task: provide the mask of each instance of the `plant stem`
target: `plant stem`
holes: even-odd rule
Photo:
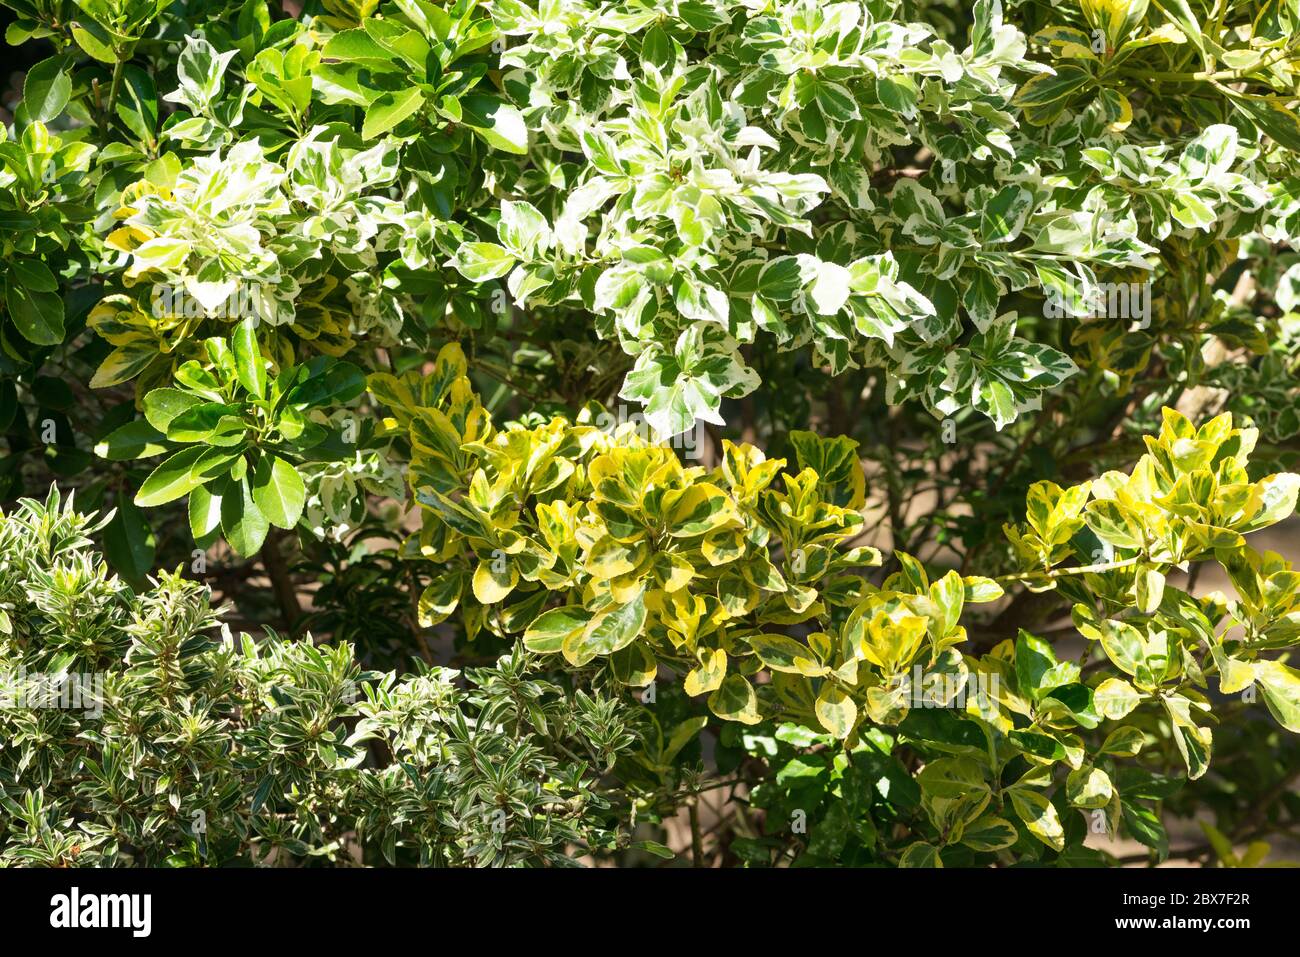
[[[696,868],[704,868],[703,849],[703,842],[698,807],[698,794],[694,794],[690,799],[688,807],[692,841],[692,866]]]
[[[294,587],[289,575],[287,566],[279,547],[284,537],[284,531],[273,528],[265,541],[261,550],[261,558],[281,610],[286,630],[292,630],[301,612]]]
[[[106,110],[110,120],[114,111],[116,102],[119,92],[124,66],[124,60],[118,59],[114,64]]]
[[[1081,566],[1076,566],[1059,569],[1011,574],[998,577],[994,581],[1003,582],[1030,581],[1037,579],[1052,580],[1063,576],[1103,572],[1131,566],[1139,562],[1143,556],[1135,556],[1115,562],[1104,562]]]

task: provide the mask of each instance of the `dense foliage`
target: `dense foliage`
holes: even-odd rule
[[[168,574],[144,594],[133,594],[88,546],[96,524],[51,493],[45,504],[25,499],[15,514],[0,518],[4,686],[0,778],[7,819],[0,829],[5,862],[44,865],[228,865],[302,860],[440,864],[566,863],[572,846],[615,847],[617,824],[597,783],[635,739],[627,730],[627,706],[606,695],[568,694],[554,684],[528,677],[528,656],[503,657],[494,667],[470,670],[468,690],[457,687],[455,670],[433,667],[406,678],[361,669],[349,645],[317,646],[311,641],[216,634],[217,616],[202,585]]]
[[[1114,863],[1115,839],[1137,841],[1137,855],[1257,863],[1299,825],[1300,571],[1249,535],[1294,536],[1300,455],[1300,4],[1295,0],[975,0],[673,0],[308,0],[9,0],[7,40],[29,63],[1,132],[0,498],[16,500],[0,527],[0,861],[45,864],[549,864],[687,856],[696,864],[1070,865]],[[92,707],[32,701],[31,687],[88,685]]]

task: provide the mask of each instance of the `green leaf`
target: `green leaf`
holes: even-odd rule
[[[961,843],[979,852],[993,852],[1010,847],[1018,841],[1019,835],[1013,824],[1003,818],[990,814],[985,815],[966,827],[962,834]]]
[[[435,626],[450,616],[457,608],[463,594],[466,574],[463,568],[449,568],[438,572],[436,577],[422,592],[417,604],[417,615],[420,626],[426,628]]]
[[[39,345],[57,345],[64,340],[64,305],[62,299],[55,294],[31,290],[11,280],[6,283],[6,303],[11,317],[20,334],[31,343]]]
[[[1198,726],[1191,717],[1192,701],[1183,695],[1167,695],[1161,699],[1172,722],[1175,743],[1187,767],[1189,779],[1194,780],[1202,776],[1208,768],[1211,759],[1212,735],[1210,728]]]
[[[145,145],[155,138],[158,116],[158,99],[154,79],[148,71],[127,63],[123,68],[122,83],[116,109],[119,117],[139,142]]]
[[[988,243],[1004,243],[1013,241],[1020,234],[1029,215],[1033,208],[1033,194],[1022,187],[1010,185],[1000,190],[984,207],[981,214],[981,236]]]
[[[659,757],[660,761],[666,763],[671,763],[687,744],[707,726],[708,720],[707,716],[699,715],[680,722],[673,730]]]
[[[1037,701],[1045,689],[1044,685],[1045,677],[1052,672],[1057,663],[1055,655],[1048,643],[1021,629],[1015,643],[1015,666],[1018,686],[1021,694]]]
[[[177,389],[163,388],[153,390],[146,395],[143,404],[146,421],[159,433],[166,434],[172,420],[188,410],[205,403],[204,398]]]
[[[27,73],[23,89],[23,103],[31,120],[39,122],[49,122],[61,114],[69,101],[72,89],[71,79],[64,67],[65,61],[62,56],[54,56],[42,61],[31,68]]]
[[[1229,838],[1207,821],[1200,821],[1200,825],[1221,864],[1227,867],[1234,867],[1238,865],[1238,859],[1233,849],[1233,843]]]
[[[1133,711],[1141,701],[1141,697],[1128,681],[1117,678],[1107,678],[1094,689],[1094,705],[1101,716],[1110,720],[1120,720]]]
[[[244,450],[240,448],[230,448],[218,446],[207,446],[195,462],[191,471],[196,480],[205,483],[236,471],[241,471],[246,465],[243,459]]]
[[[595,614],[580,605],[568,605],[545,612],[532,622],[525,632],[522,640],[526,648],[534,652],[546,654],[559,653],[568,638],[582,633]]]
[[[204,481],[192,474],[194,464],[207,449],[196,445],[181,450],[159,464],[141,486],[134,499],[136,505],[143,507],[154,507],[181,498]]]
[[[1105,772],[1095,767],[1085,766],[1071,772],[1067,777],[1066,792],[1071,804],[1077,807],[1092,809],[1103,808],[1109,805],[1114,794],[1113,786],[1109,777]]]
[[[260,549],[269,531],[270,523],[255,501],[248,476],[244,476],[231,482],[222,498],[221,507],[221,525],[224,537],[238,555],[249,558]]]
[[[1014,101],[1017,105],[1027,110],[1044,107],[1058,102],[1071,95],[1093,81],[1092,75],[1082,67],[1071,64],[1062,64],[1058,63],[1053,74],[1037,74],[1022,86],[1015,96]]]
[[[551,233],[546,217],[529,202],[514,202],[504,199],[500,205],[500,216],[497,230],[500,239],[511,252],[526,259],[534,257],[551,245]]]
[[[746,724],[757,724],[762,720],[757,708],[757,698],[753,687],[746,678],[738,674],[732,673],[727,676],[720,687],[710,695],[708,702],[710,710],[716,715],[726,720],[736,721]]]
[[[1145,651],[1141,633],[1133,626],[1126,622],[1106,621],[1101,623],[1100,638],[1103,649],[1110,661],[1127,674],[1135,677],[1145,661]]]
[[[360,368],[349,362],[328,361],[318,366],[309,365],[309,377],[291,390],[286,397],[286,404],[299,408],[319,407],[334,403],[346,403],[359,396],[365,391],[366,379]]]
[[[261,357],[254,326],[255,320],[251,318],[243,320],[236,328],[233,337],[233,350],[236,372],[239,381],[245,390],[258,398],[266,398],[267,376],[265,365]]]
[[[1150,808],[1125,800],[1121,802],[1121,817],[1134,838],[1143,844],[1156,850],[1158,860],[1163,862],[1168,856],[1168,834],[1156,812]]]
[[[359,63],[376,72],[397,72],[404,71],[405,67],[395,61],[389,52],[368,34],[365,29],[351,29],[340,31],[331,35],[322,50],[322,56],[328,60],[340,60],[346,62]]]
[[[418,87],[412,86],[402,91],[385,93],[373,100],[366,112],[362,130],[362,137],[367,140],[374,139],[390,131],[400,123],[421,109],[424,103],[424,92]]]
[[[497,554],[479,563],[474,572],[471,584],[474,596],[483,606],[494,606],[504,601],[519,582],[519,568],[517,563],[503,554]]]
[[[1041,705],[1045,713],[1055,716],[1063,712],[1082,728],[1093,729],[1101,723],[1102,717],[1096,710],[1093,690],[1080,683],[1071,682],[1051,688],[1043,695]],[[1063,663],[1055,667],[1056,673],[1067,671],[1077,674],[1077,666],[1072,663]]]
[[[1252,532],[1272,525],[1295,514],[1298,495],[1300,497],[1300,475],[1292,473],[1280,473],[1267,476],[1254,485],[1252,498],[1258,505],[1258,510],[1240,531]]]
[[[131,460],[153,456],[167,451],[167,446],[163,442],[163,434],[145,419],[137,419],[120,427],[98,442],[94,449],[96,455],[111,461]]]
[[[899,866],[903,868],[943,868],[938,848],[924,842],[915,842],[904,851],[899,860]]]
[[[141,512],[130,500],[123,498],[117,502],[114,517],[104,531],[105,551],[114,570],[133,582],[142,582],[152,570],[155,554],[155,539],[153,531]]]
[[[31,291],[41,293],[56,293],[59,287],[58,281],[46,263],[38,259],[27,259],[20,258],[12,260],[8,265],[18,283]]]
[[[191,533],[197,543],[219,529],[222,497],[220,493],[226,483],[214,482],[207,485],[201,485],[191,490],[188,502],[188,516]]]
[[[915,116],[919,92],[915,80],[904,74],[900,74],[895,77],[879,76],[876,81],[877,94],[883,106],[909,119]]]
[[[784,635],[767,633],[745,637],[746,642],[753,648],[756,655],[763,664],[774,671],[817,677],[829,673],[829,669],[819,661],[810,648],[802,643]]]
[[[216,445],[233,445],[242,440],[248,430],[247,424],[241,416],[242,409],[238,406],[213,402],[203,402],[181,412],[169,421],[166,431],[167,439],[180,442],[201,442]]]
[[[1186,0],[1169,0],[1165,4],[1157,7],[1166,17],[1179,28],[1190,43],[1204,56],[1206,49],[1205,37],[1198,21]]]
[[[1065,760],[1067,756],[1064,744],[1054,736],[1036,731],[1024,729],[1018,729],[1008,732],[1008,737],[1011,742],[1026,753],[1044,761],[1052,762]]]
[[[1282,726],[1293,733],[1300,733],[1300,672],[1277,661],[1266,660],[1254,663],[1256,678],[1262,690],[1267,708]]]
[[[528,151],[528,131],[521,113],[516,109],[499,98],[479,93],[470,93],[461,97],[460,102],[464,123],[472,129],[490,145],[506,152],[521,155]]]
[[[1180,792],[1186,786],[1186,779],[1182,777],[1152,773],[1142,768],[1127,764],[1116,768],[1115,783],[1125,800],[1142,800],[1163,801]]]
[[[1274,99],[1260,100],[1231,96],[1229,101],[1237,110],[1245,115],[1257,125],[1261,130],[1275,141],[1290,151],[1300,152],[1300,117],[1282,103]]]
[[[768,299],[777,302],[786,302],[794,298],[803,287],[803,270],[798,258],[794,256],[785,256],[772,259],[763,265],[757,281],[759,292]]]
[[[92,389],[105,388],[128,381],[143,372],[160,357],[155,343],[147,340],[132,340],[123,345],[117,347],[105,357],[97,369],[89,384]]]
[[[1123,757],[1132,757],[1140,753],[1145,743],[1145,733],[1140,729],[1133,726],[1121,726],[1110,733],[1103,743],[1100,753]]]
[[[660,843],[648,840],[632,842],[629,846],[630,848],[644,851],[662,859],[669,860],[673,859],[677,856],[671,849]]]
[[[463,243],[458,249],[453,264],[460,273],[472,282],[481,282],[506,276],[514,267],[517,261],[505,248],[497,244],[484,242]]]
[[[292,465],[278,456],[266,452],[259,459],[254,470],[252,484],[253,497],[260,511],[271,524],[283,529],[293,529],[301,516],[306,497],[305,485],[300,475]]]
[[[105,29],[92,21],[84,24],[74,24],[71,29],[73,38],[77,44],[86,54],[103,63],[114,65],[118,62],[118,58],[113,48],[111,38]]]

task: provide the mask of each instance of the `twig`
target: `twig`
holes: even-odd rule
[[[693,795],[689,802],[688,808],[692,840],[692,866],[696,868],[704,868],[703,843],[698,807],[698,795]]]
[[[282,530],[272,529],[261,549],[262,561],[281,610],[286,629],[292,630],[301,612],[296,593],[283,556],[278,548],[286,535]]]

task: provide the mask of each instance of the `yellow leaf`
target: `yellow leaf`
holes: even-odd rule
[[[713,691],[721,686],[726,675],[728,658],[726,652],[720,649],[703,651],[700,664],[689,672],[685,678],[684,687],[686,694],[692,697]]]
[[[519,578],[519,572],[516,564],[503,555],[499,555],[479,564],[475,571],[472,582],[473,593],[478,601],[485,606],[493,605],[504,600],[517,585]]]

